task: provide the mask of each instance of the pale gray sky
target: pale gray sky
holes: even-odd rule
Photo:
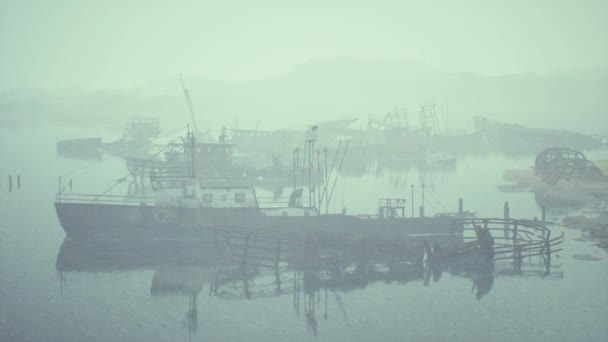
[[[64,1],[0,0],[0,90],[22,86],[45,87],[63,87],[77,85],[92,87],[123,87],[167,76],[174,77],[177,72],[205,75],[216,79],[239,80],[262,78],[286,72],[298,63],[312,58],[349,56],[362,58],[415,60],[446,69],[496,75],[520,72],[545,72],[560,69],[576,69],[606,65],[608,60],[608,1],[531,1],[523,0],[501,1],[312,1],[236,1],[230,0],[202,1]]]

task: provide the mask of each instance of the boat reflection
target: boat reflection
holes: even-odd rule
[[[479,299],[488,294],[493,287],[495,274],[523,274],[521,267],[515,273],[511,264],[495,264],[492,256],[480,249],[463,248],[462,238],[451,241],[442,240],[438,241],[426,240],[422,243],[410,243],[406,240],[368,239],[318,239],[313,236],[280,237],[224,231],[215,233],[212,241],[153,240],[121,241],[88,241],[65,239],[57,256],[56,267],[65,285],[66,274],[74,272],[125,272],[135,270],[155,270],[149,290],[152,297],[179,295],[189,296],[189,303],[184,322],[190,334],[196,333],[198,324],[197,300],[202,293],[220,300],[244,300],[291,295],[295,314],[304,318],[312,334],[318,335],[318,314],[327,319],[328,299],[336,302],[347,325],[348,315],[341,294],[362,289],[378,282],[425,287],[440,281],[443,273],[471,279],[474,296]],[[543,268],[537,275],[547,276]],[[466,253],[454,253],[465,249]]]

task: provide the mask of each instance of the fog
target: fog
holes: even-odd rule
[[[583,5],[570,1],[515,2],[511,3],[382,1],[378,2],[308,2],[301,4],[267,1],[186,2],[162,5],[136,1],[86,2],[60,1],[49,3],[24,1],[2,3],[0,26],[2,78],[0,82],[1,117],[17,115],[39,119],[61,116],[71,119],[99,120],[143,114],[162,117],[166,121],[183,122],[183,105],[177,74],[184,73],[198,111],[215,128],[238,119],[253,126],[260,119],[262,128],[280,128],[288,123],[307,125],[325,118],[381,115],[394,105],[416,109],[420,104],[435,103],[450,106],[452,118],[465,127],[473,116],[481,115],[531,126],[571,127],[570,117],[577,115],[576,128],[591,133],[601,133],[598,124],[605,128],[608,47],[607,36],[608,5],[603,1],[586,1]]]
[[[0,1],[0,245],[0,341],[421,341],[602,341],[607,335],[608,229],[608,1],[303,1],[67,1]]]

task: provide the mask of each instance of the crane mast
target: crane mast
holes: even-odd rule
[[[200,132],[196,119],[196,117],[193,108],[189,91],[186,88],[181,74],[179,74],[182,88],[190,114],[191,118],[191,120],[194,130],[195,134],[199,134]]]

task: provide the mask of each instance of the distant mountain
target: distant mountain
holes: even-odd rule
[[[595,80],[608,79],[608,67],[596,67],[594,68],[583,69],[577,70],[558,70],[551,73],[547,74],[549,76],[582,80]]]
[[[313,123],[357,116],[362,117],[364,126],[368,116],[382,117],[395,106],[407,108],[411,122],[417,124],[419,105],[432,103],[449,107],[449,125],[454,128],[471,128],[473,116],[482,116],[532,127],[573,129],[585,132],[608,134],[608,68],[556,72],[545,74],[526,73],[501,76],[489,76],[465,72],[448,71],[417,62],[396,60],[370,60],[351,58],[327,58],[308,61],[297,66],[289,73],[265,79],[242,82],[229,82],[185,75],[186,83],[190,91],[196,112],[202,124],[216,129],[223,125],[233,127],[238,119],[241,128],[272,129],[282,127],[300,128]],[[177,74],[174,78],[150,82],[128,90],[78,92],[73,89],[65,92],[16,91],[0,93],[0,118],[18,115],[57,119],[123,123],[128,116],[159,116],[162,122],[172,126],[186,124],[188,116]]]
[[[413,61],[399,60],[368,60],[344,57],[346,58],[329,58],[312,60],[299,64],[289,73],[283,76],[277,77],[277,79],[308,80],[312,80],[316,81],[323,80],[373,81],[402,80],[416,78],[424,78],[437,75],[445,72],[429,65]]]

